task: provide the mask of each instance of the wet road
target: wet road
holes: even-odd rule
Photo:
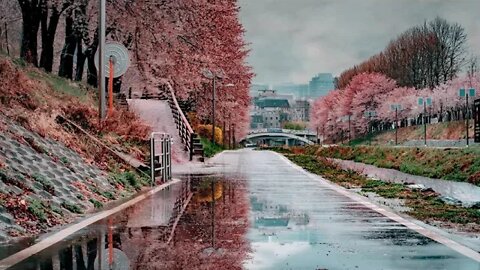
[[[213,158],[209,165],[195,173],[205,172],[204,176],[178,176],[182,181],[131,207],[78,231],[55,245],[36,254],[10,269],[34,270],[79,269],[98,269],[98,258],[103,258],[105,268],[110,257],[106,255],[111,248],[114,255],[112,259],[116,269],[237,269],[242,267],[248,269],[465,269],[480,270],[480,263],[401,224],[371,209],[364,203],[317,177],[300,170],[284,158],[274,153],[248,150],[226,152]],[[4,251],[0,258],[4,258],[12,253]]]
[[[286,161],[274,153],[244,150],[244,151],[225,153],[216,160],[225,164],[226,170],[238,174],[242,174],[247,181],[251,206],[250,216],[252,225],[248,233],[253,251],[251,255],[252,259],[243,264],[247,269],[476,269],[480,269],[480,263],[471,259],[408,228],[321,184],[319,180],[308,176],[292,166]]]

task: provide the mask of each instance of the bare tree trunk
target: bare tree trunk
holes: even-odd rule
[[[22,38],[20,56],[23,59],[27,62],[33,64],[34,66],[38,66],[38,55],[37,50],[38,44],[37,37],[40,25],[42,9],[45,3],[44,0],[19,0],[20,5],[22,14]]]
[[[84,69],[86,58],[86,56],[84,52],[83,51],[82,41],[81,39],[77,39],[77,50],[76,48],[77,56],[76,71],[75,76],[75,80],[77,81],[81,81],[83,78]]]
[[[62,50],[58,75],[69,79],[73,79],[73,60],[76,47],[76,38],[73,30],[73,26],[74,20],[73,22],[72,12],[68,12],[65,21],[66,25],[65,26],[65,42],[64,46]]]
[[[48,9],[44,8],[42,15],[41,23],[42,45],[42,50],[40,60],[40,67],[45,69],[48,73],[52,71],[54,54],[54,46],[55,36],[60,16],[60,12],[55,8],[52,9],[52,14],[50,15],[50,19],[48,23],[49,14],[48,13]]]

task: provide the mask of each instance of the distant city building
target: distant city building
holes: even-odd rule
[[[309,84],[309,98],[315,99],[322,96],[326,96],[329,92],[335,88],[334,83],[334,79],[331,73],[319,73],[319,74],[312,78]]]
[[[274,128],[282,128],[283,123],[294,121],[308,121],[309,117],[309,102],[305,100],[296,100],[292,94],[280,94],[275,90],[269,90],[267,89],[258,91],[258,93],[252,100],[252,106],[250,114],[251,120],[251,129]]]
[[[301,84],[287,83],[283,83],[281,84],[277,84],[273,85],[273,88],[280,94],[292,94],[297,98],[308,98],[308,94],[309,86],[308,84]]]

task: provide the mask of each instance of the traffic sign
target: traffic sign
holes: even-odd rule
[[[105,76],[106,78],[110,77],[110,67],[109,69],[110,62],[111,58],[113,62],[114,77],[116,78],[124,75],[128,68],[130,64],[130,60],[129,56],[128,49],[120,43],[114,42],[108,42],[105,47]],[[95,56],[95,65],[98,70],[98,50]]]

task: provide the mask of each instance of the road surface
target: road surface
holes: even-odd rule
[[[179,221],[180,234],[174,245],[167,246],[164,241],[168,238],[170,226],[161,226],[168,221],[171,225],[173,221],[169,212],[172,206],[164,207],[157,204],[164,201],[172,205],[179,188],[172,188],[113,216],[113,248],[122,251],[123,259],[116,260],[118,269],[125,269],[121,261],[127,261],[131,269],[169,269],[173,266],[187,265],[192,269],[219,269],[211,266],[221,264],[225,261],[233,266],[238,265],[248,269],[462,269],[480,270],[480,244],[470,248],[451,240],[447,235],[420,226],[385,209],[372,204],[365,198],[332,184],[318,176],[307,173],[278,154],[272,152],[248,150],[226,151],[210,160],[208,166],[195,172],[198,183],[191,179],[192,185],[204,190],[196,200],[196,207],[191,206],[185,212],[186,217]],[[65,239],[33,256],[11,269],[39,269],[35,266],[43,263],[45,269],[74,269],[73,264],[93,265],[98,254],[97,248],[109,240],[98,235],[107,235],[109,220],[105,219],[81,229]],[[223,220],[227,226],[217,223],[217,232],[210,235],[210,214],[217,215],[221,221],[226,211],[208,211],[209,204],[201,201],[208,200],[209,181],[215,178],[219,179],[225,187],[222,196],[228,198],[218,198],[217,207],[226,206],[230,209],[246,209],[244,205],[235,205],[243,194],[249,210],[244,212],[250,222],[245,221],[245,230],[241,230],[239,211],[233,213],[231,221],[227,215]],[[233,242],[239,237],[249,240],[244,242],[252,247],[249,256],[235,256],[240,247]],[[243,236],[225,234],[225,229],[236,226]],[[228,188],[231,183],[241,181],[242,186],[233,192]],[[216,251],[210,248],[211,237],[218,236]],[[177,205],[182,205],[183,199],[179,199]],[[200,216],[200,220],[194,220],[194,216]],[[3,259],[9,254],[0,254]],[[203,173],[209,173],[204,176],[197,176]]]

